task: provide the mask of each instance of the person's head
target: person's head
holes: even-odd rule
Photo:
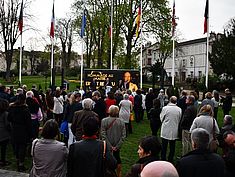
[[[232,131],[227,131],[229,132],[225,132],[224,137],[224,141],[229,147],[234,148],[235,148],[235,133]]]
[[[198,96],[197,92],[193,91],[189,93],[191,94],[189,95],[193,95],[196,101],[197,99],[198,101]]]
[[[202,128],[197,128],[193,130],[191,134],[192,148],[195,149],[208,149],[209,143],[209,135],[208,131]]]
[[[108,98],[110,99],[114,99],[114,93],[111,91],[107,93]]]
[[[92,110],[93,106],[93,100],[89,98],[87,98],[82,101],[82,105],[83,109],[88,110]]]
[[[212,97],[212,93],[211,92],[207,92],[205,95],[205,96],[207,99],[211,99]]]
[[[182,90],[181,93],[182,96],[187,96],[187,92],[184,90]]]
[[[205,114],[213,117],[214,113],[213,114],[213,110],[211,106],[212,105],[207,104],[207,105],[202,106],[200,110],[199,111],[199,115],[201,115]]]
[[[217,101],[219,101],[219,92],[217,90],[213,90],[212,95],[215,99]]]
[[[186,100],[186,104],[189,105],[193,105],[195,101],[195,97],[192,95],[188,95]]]
[[[128,94],[124,94],[123,99],[125,100],[129,100],[129,95]]]
[[[224,125],[232,125],[233,121],[233,117],[230,115],[225,115],[224,118]]]
[[[153,93],[153,88],[149,88],[148,92],[151,93]]]
[[[93,100],[97,100],[101,97],[101,93],[98,91],[94,91],[92,94],[92,98]]]
[[[176,104],[177,102],[177,97],[175,96],[171,96],[169,102],[170,100],[170,103]]]
[[[154,161],[152,162],[147,164],[143,169],[141,173],[141,177],[179,177],[178,173],[174,166],[169,162],[163,161]]]
[[[119,113],[119,107],[115,105],[111,105],[108,110],[110,117],[118,117]]]
[[[16,92],[16,95],[23,94],[24,93],[22,88],[18,88]]]
[[[161,107],[161,103],[159,99],[158,100],[157,98],[153,100],[153,107],[156,109]]]
[[[140,89],[139,88],[136,92],[137,95],[141,95],[141,93],[142,93]]]
[[[225,91],[226,96],[227,95],[231,94],[231,93],[229,89],[230,88],[226,88]]]
[[[81,93],[77,92],[74,92],[74,94],[73,92],[74,98],[76,101],[80,101],[81,99]]]
[[[51,120],[47,120],[42,129],[42,131],[41,136],[45,139],[55,139],[56,137],[59,133],[59,129],[58,124],[54,119],[49,119]]]
[[[0,98],[0,113],[2,113],[6,111],[7,111],[7,110],[9,106],[9,102],[5,99]]]
[[[98,131],[99,127],[99,123],[97,118],[95,117],[89,117],[85,119],[83,123],[83,132],[85,136],[89,136],[96,135]]]
[[[26,94],[26,98],[30,97],[31,99],[34,95],[35,94],[31,91],[27,91]]]
[[[27,85],[23,85],[22,88],[22,89],[27,90]]]
[[[161,150],[161,144],[159,140],[156,136],[145,136],[147,137],[143,137],[140,141],[138,150],[138,154],[140,158],[142,158],[148,156],[158,156]]]
[[[23,94],[19,94],[16,98],[16,100],[14,104],[18,105],[22,105],[25,104],[26,100],[26,96]]]
[[[159,93],[163,95],[164,95],[164,90],[162,89],[160,89]]]
[[[124,75],[124,82],[130,82],[131,80],[131,76],[130,72],[125,72]]]

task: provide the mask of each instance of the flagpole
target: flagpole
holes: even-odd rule
[[[172,86],[174,87],[175,71],[175,24],[176,26],[175,17],[175,0],[173,2],[173,8],[172,23],[172,36],[173,44],[172,49],[173,47],[172,52]]]
[[[206,83],[205,83],[207,90],[208,88],[208,83],[209,69],[209,16],[208,14],[207,26],[208,30],[207,31],[207,36],[206,51]]]
[[[143,80],[143,72],[142,74],[143,71],[143,67],[142,69],[143,65],[143,60],[142,62],[143,58],[142,60],[143,56],[142,52],[143,54],[142,47],[143,42],[142,27],[142,0],[140,2],[140,10],[141,8],[140,12],[141,10],[140,19],[140,28],[141,34],[140,32],[141,45],[140,60],[140,87],[142,90]]]
[[[81,84],[80,85],[82,89],[83,85],[83,61],[84,63],[83,58],[83,37],[82,39],[82,43],[81,48],[82,52],[81,57],[81,78],[80,82]]]
[[[110,68],[112,71],[113,65],[113,60],[112,62],[113,58],[113,52],[112,54],[113,50],[113,0],[111,0],[111,21],[110,28],[111,32],[110,30],[111,38],[111,47],[110,58],[111,56],[110,64]]]
[[[175,70],[175,40],[173,35],[173,45],[172,58],[172,85],[174,88],[174,84]]]
[[[22,73],[22,34],[21,32],[21,36],[20,40],[21,38],[20,47],[20,55],[19,68],[19,87],[21,85],[22,79],[21,77]]]
[[[55,21],[54,8],[54,4],[55,0],[53,0],[53,4],[52,15],[51,27],[50,31],[51,45],[51,87],[54,92],[55,86],[55,78],[54,63],[54,31]]]
[[[85,25],[86,21],[85,16],[85,1],[83,0],[83,12],[82,23],[81,34],[80,34],[82,39],[81,44],[82,42],[81,47],[81,52],[82,50],[81,57],[81,71],[80,86],[82,90],[83,84],[83,69],[84,65],[83,67],[84,62],[83,55],[83,48],[84,48],[83,44],[84,40],[83,42],[83,38],[85,31]]]
[[[207,16],[207,22],[206,20],[207,26],[207,36],[206,51],[206,74],[205,85],[208,90],[208,83],[209,69],[209,0],[207,1],[208,5],[207,3],[208,8],[207,11],[208,9]]]

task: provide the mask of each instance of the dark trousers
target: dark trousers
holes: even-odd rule
[[[16,158],[17,159],[19,163],[24,163],[25,158],[26,154],[27,144],[21,143],[15,143],[13,144]]]
[[[63,119],[63,113],[61,114],[54,114],[54,117],[56,121],[56,123],[57,121],[59,128],[61,124]]]
[[[6,155],[7,145],[9,141],[10,140],[5,140],[0,142],[1,150],[1,162],[5,162],[6,160]]]
[[[219,107],[214,107],[214,117],[217,121],[218,108]]]
[[[141,108],[136,108],[134,110],[135,116],[135,120],[138,124],[141,120],[141,116],[143,115],[142,110]]]
[[[165,161],[168,160],[169,162],[173,162],[173,160],[175,152],[175,146],[176,140],[169,140],[162,138],[162,147],[161,156],[161,160]],[[167,151],[168,141],[170,146],[170,151],[168,157],[168,159],[166,159],[166,155]]]
[[[152,133],[152,135],[157,136],[158,130],[159,130],[161,126],[161,122],[154,120],[150,119],[150,126]]]

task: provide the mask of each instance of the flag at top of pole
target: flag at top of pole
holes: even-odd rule
[[[176,26],[175,15],[175,0],[174,0],[173,4],[173,8],[172,19],[172,36],[174,36]]]
[[[83,14],[82,18],[81,31],[80,35],[81,37],[82,39],[85,34],[86,20],[85,8]]]
[[[138,14],[136,18],[136,26],[137,24],[136,33],[136,37],[140,36],[139,35],[140,24],[141,16],[141,3],[138,9]]]
[[[50,33],[50,37],[54,39],[54,35],[55,25],[55,20],[54,7],[54,0],[53,2],[52,15],[51,22]]]
[[[20,34],[22,34],[23,26],[23,0],[22,0],[20,12],[18,24],[18,29],[19,27]]]
[[[208,22],[207,24],[208,18],[208,8],[209,4],[208,0],[206,2],[206,3],[204,15],[204,34],[208,32]]]

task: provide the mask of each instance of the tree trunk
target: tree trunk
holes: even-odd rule
[[[10,75],[11,73],[10,72],[12,60],[13,54],[13,50],[9,50],[5,49],[6,53],[6,78],[5,76],[6,81],[10,81]]]

